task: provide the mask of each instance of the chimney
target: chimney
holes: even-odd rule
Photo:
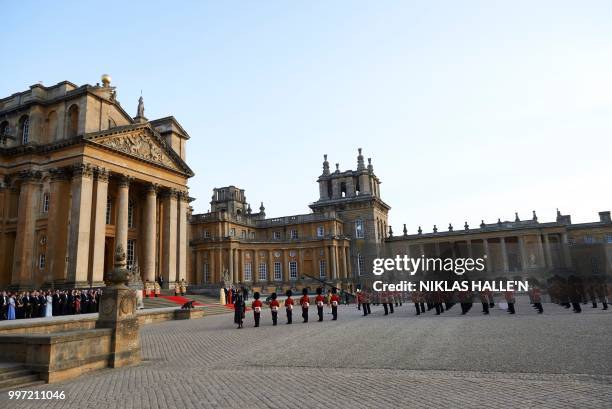
[[[599,214],[600,222],[605,223],[610,223],[612,222],[611,215],[610,211],[601,211],[603,212],[599,212]]]

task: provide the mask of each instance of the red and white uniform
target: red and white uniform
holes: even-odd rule
[[[336,294],[332,294],[331,299],[331,303],[332,307],[337,307],[339,305],[340,301],[340,297]]]
[[[259,300],[254,300],[252,303],[252,308],[254,312],[260,313],[263,305],[261,301]]]
[[[309,297],[306,295],[305,295],[301,297],[299,302],[303,309],[308,309],[310,301]]]
[[[325,300],[323,296],[321,295],[317,295],[315,298],[315,300],[317,307],[323,307],[325,302]]]
[[[290,297],[289,297],[285,300],[284,304],[285,308],[289,310],[292,310],[294,305],[294,300]]]
[[[272,311],[277,312],[280,306],[279,301],[275,299],[270,302],[270,307]]]

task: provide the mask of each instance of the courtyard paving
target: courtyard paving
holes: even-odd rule
[[[248,315],[245,329],[236,330],[230,313],[191,321],[173,321],[145,326],[141,331],[144,362],[139,366],[94,372],[70,381],[31,388],[35,390],[65,391],[66,399],[62,401],[9,401],[6,391],[0,397],[0,408],[199,408],[268,407],[327,408],[334,406],[357,408],[468,408],[481,407],[504,408],[612,408],[612,312],[586,308],[580,315],[555,305],[545,304],[545,313],[538,316],[523,299],[514,317],[495,309],[490,316],[481,316],[478,305],[464,317],[456,306],[439,317],[430,312],[416,318],[412,304],[399,307],[393,315],[383,316],[382,307],[373,307],[373,315],[363,318],[354,306],[340,306],[340,321],[333,322],[326,310],[324,323],[314,321],[316,314],[311,307],[310,323],[304,325],[296,312],[293,325],[285,325],[282,310],[277,328],[272,326],[268,311],[264,311],[262,328],[252,328],[252,315]]]

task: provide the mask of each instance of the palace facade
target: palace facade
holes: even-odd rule
[[[79,287],[103,285],[105,274],[112,270],[115,249],[119,247],[126,252],[128,267],[139,270],[144,281],[164,276],[166,284],[188,276],[188,223],[189,201],[187,181],[193,174],[185,162],[186,143],[189,136],[173,116],[149,121],[145,116],[142,97],[139,102],[136,117],[131,117],[119,104],[110,77],[104,75],[101,84],[77,86],[67,81],[48,87],[39,84],[0,100],[0,288]]]

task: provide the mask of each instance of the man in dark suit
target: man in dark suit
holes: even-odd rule
[[[5,320],[7,319],[8,305],[8,297],[5,291],[2,292],[2,297],[0,297],[0,320]]]

